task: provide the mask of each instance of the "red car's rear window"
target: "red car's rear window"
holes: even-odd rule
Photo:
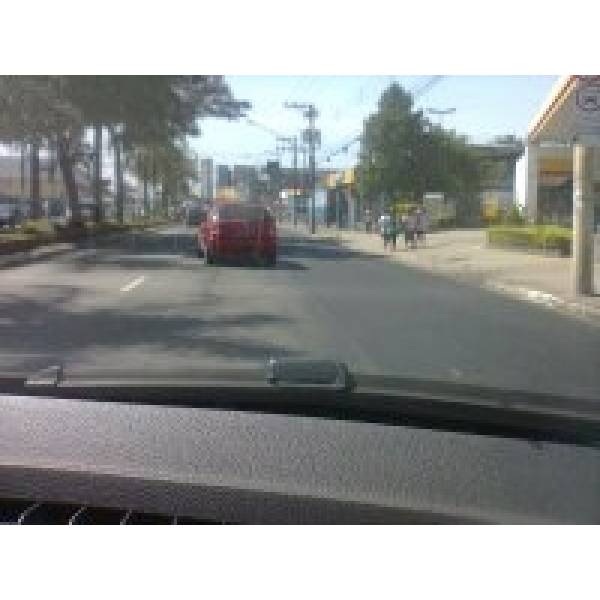
[[[220,220],[235,220],[254,221],[261,220],[268,218],[268,214],[264,207],[255,205],[226,204],[219,207],[218,212]]]

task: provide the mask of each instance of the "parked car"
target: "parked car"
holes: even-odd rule
[[[198,255],[204,257],[206,264],[212,264],[217,260],[227,258],[234,259],[253,258],[268,266],[276,265],[277,253],[277,236],[275,219],[268,209],[258,204],[249,204],[238,202],[228,202],[216,205],[208,211],[206,217],[200,224],[198,231]]]

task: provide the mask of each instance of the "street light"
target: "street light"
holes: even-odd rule
[[[427,108],[426,111],[427,113],[435,115],[439,117],[439,127],[443,128],[444,121],[444,117],[448,115],[456,113],[456,107],[451,107],[449,108],[443,109]]]

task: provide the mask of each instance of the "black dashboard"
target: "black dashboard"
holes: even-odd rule
[[[274,523],[600,523],[600,451],[599,447],[460,432],[413,426],[224,409],[111,402],[7,394],[0,396],[0,498],[90,506],[172,515],[201,521],[249,524]]]

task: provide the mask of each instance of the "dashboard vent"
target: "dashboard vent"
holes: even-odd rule
[[[39,524],[48,525],[180,525],[220,525],[228,523],[218,521],[202,520],[174,515],[140,512],[131,510],[86,506],[71,504],[48,502],[38,502],[29,500],[4,499],[0,501],[0,524],[33,525]]]

